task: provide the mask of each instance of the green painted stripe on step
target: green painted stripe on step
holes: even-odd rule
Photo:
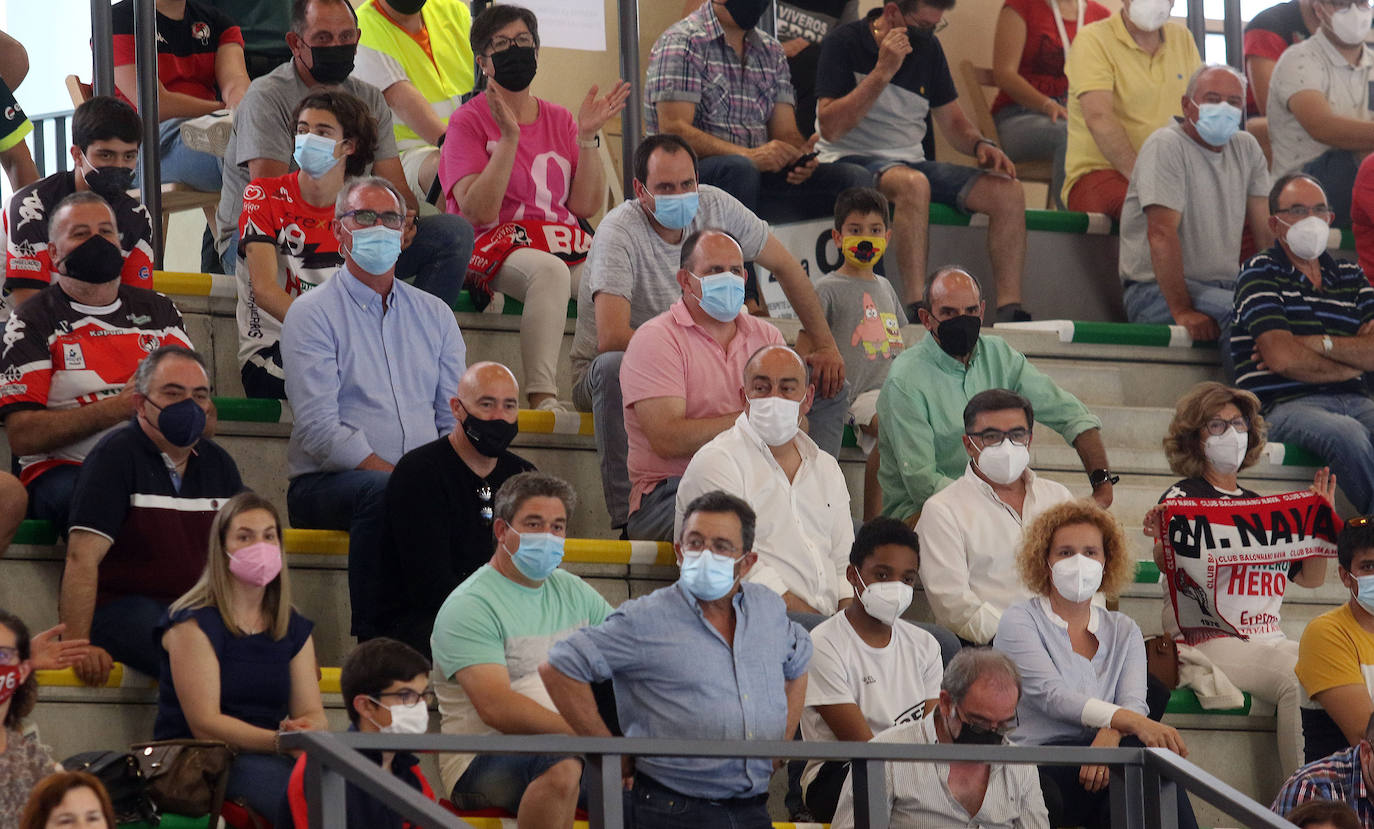
[[[1137,562],[1134,580],[1135,583],[1148,584],[1158,583],[1161,574],[1160,570],[1153,560],[1141,560]]]
[[[1169,347],[1171,339],[1170,326],[1159,324],[1146,324],[1103,322],[1074,321],[1073,343],[1161,347]]]
[[[55,545],[57,541],[57,533],[53,524],[49,521],[29,519],[21,522],[13,540],[13,544],[45,546]]]
[[[1326,465],[1324,459],[1300,446],[1295,444],[1283,443],[1284,451],[1282,466],[1303,466],[1318,467]]]
[[[213,400],[219,419],[229,421],[269,423],[291,422],[289,409],[285,409],[281,401],[276,400],[229,397],[214,397]]]
[[[1166,710],[1167,714],[1188,714],[1244,716],[1249,714],[1252,700],[1250,693],[1244,693],[1244,702],[1241,707],[1229,709],[1209,709],[1203,708],[1193,690],[1185,687],[1181,687],[1172,691]]]
[[[1104,216],[1099,216],[1099,221],[1094,221],[1093,215],[1081,212],[1028,209],[1025,213],[1026,230],[1084,235],[1116,235],[1118,225]],[[970,225],[972,217],[944,204],[932,203],[929,212],[929,224],[934,225],[964,227]]]

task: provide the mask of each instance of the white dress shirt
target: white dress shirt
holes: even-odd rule
[[[1029,468],[1022,474],[1027,492],[1020,515],[997,495],[991,485],[976,475],[970,462],[963,475],[926,501],[916,527],[921,546],[919,574],[936,621],[966,640],[984,645],[994,638],[1002,612],[1011,605],[1032,596],[1021,581],[1015,562],[1024,526],[1051,507],[1074,498],[1067,488],[1059,483],[1040,478]]]
[[[845,576],[854,535],[848,488],[837,461],[800,430],[793,440],[801,455],[801,463],[791,482],[768,447],[748,423],[747,414],[741,413],[735,424],[702,447],[690,461],[676,492],[675,536],[680,536],[686,506],[696,497],[720,489],[748,501],[758,517],[753,548],[759,558],[745,580],[763,584],[778,593],[790,592],[826,616],[835,613],[839,600],[853,595]]]

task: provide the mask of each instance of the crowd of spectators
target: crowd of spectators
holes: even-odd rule
[[[22,619],[0,609],[0,826],[114,825],[110,798],[96,778],[62,771],[31,726],[39,670],[71,669],[82,684],[104,686],[117,663],[158,679],[155,740],[219,740],[235,750],[224,794],[274,826],[308,825],[309,758],[281,752],[282,733],[327,729],[312,622],[293,607],[279,506],[246,488],[234,458],[217,443],[211,374],[174,302],[153,288],[152,218],[135,195],[140,152],[157,153],[165,180],[219,195],[201,266],[236,280],[239,374],[245,395],[291,402],[285,510],[293,527],[347,531],[351,650],[339,679],[350,731],[423,734],[436,704],[442,733],[1160,748],[1188,756],[1135,620],[1112,608],[1137,564],[1112,507],[1117,483],[1099,418],[984,324],[980,278],[958,264],[928,268],[930,204],[983,215],[996,322],[1025,322],[1026,201],[1016,162],[1052,161],[1055,203],[1120,219],[1119,279],[1129,320],[1181,325],[1195,341],[1219,340],[1227,382],[1203,382],[1179,400],[1162,452],[1179,479],[1140,520],[1168,581],[1184,577],[1165,545],[1172,502],[1257,497],[1237,480],[1272,440],[1304,448],[1325,460],[1305,496],[1330,516],[1339,490],[1361,514],[1374,511],[1374,289],[1364,270],[1327,253],[1332,228],[1350,224],[1374,252],[1368,47],[1371,7],[1362,0],[1291,0],[1256,17],[1245,34],[1245,70],[1205,65],[1167,0],[1124,0],[1118,14],[1091,0],[1006,0],[996,20],[993,116],[1005,148],[965,113],[940,39],[955,0],[890,0],[860,17],[850,3],[780,2],[778,38],[760,24],[766,0],[691,0],[653,46],[641,85],[648,133],[632,156],[629,199],[607,210],[601,137],[633,92],[625,79],[592,84],[575,111],[531,93],[542,59],[539,19],[522,6],[437,0],[159,1],[156,141],[139,118],[133,0],[113,6],[116,95],[89,97],[72,115],[72,169],[39,179],[14,93],[28,68],[22,47],[0,34],[0,160],[15,192],[7,207],[0,407],[15,474],[0,473],[0,553],[25,517],[50,521],[66,542],[55,627],[31,637]],[[1250,621],[1201,635],[1165,600],[1163,631],[1277,711],[1277,764],[1288,779],[1272,807],[1302,825],[1374,825],[1365,769],[1374,760],[1374,523],[1356,516],[1333,539],[1347,601],[1290,638],[1278,626],[1286,583],[1319,588],[1327,578],[1320,556],[1220,567],[1222,579],[1259,585],[1236,614],[1218,589],[1217,616]],[[1110,826],[1109,768],[954,762],[886,765],[883,798],[894,825]],[[524,409],[592,412],[606,511],[622,538],[672,543],[677,581],[613,607],[595,586],[561,566],[580,493],[510,450]],[[571,826],[593,783],[577,755],[443,754],[435,789],[412,754],[365,755],[407,787],[463,810],[502,809],[527,827]],[[624,767],[627,812],[639,827],[768,826],[771,759],[641,757]],[[520,377],[500,361],[472,362],[452,309],[465,289],[477,305],[518,300]],[[847,762],[794,763],[786,806],[796,816],[853,826],[855,789]],[[837,268],[810,275],[769,224],[832,218]],[[1037,415],[1082,461],[1086,498],[1031,469]],[[767,317],[755,263],[779,284],[801,325],[794,350]],[[349,785],[349,826],[401,826],[387,804]],[[852,492],[837,460],[847,424],[865,458],[864,490]],[[230,119],[222,153],[195,147],[193,118]],[[578,303],[570,379],[558,375],[570,299]],[[907,620],[919,582],[935,622]],[[935,132],[974,165],[934,159]],[[1197,826],[1180,786],[1177,825]]]

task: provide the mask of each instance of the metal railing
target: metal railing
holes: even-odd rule
[[[778,741],[705,741],[641,738],[586,738],[549,735],[522,736],[394,735],[300,731],[280,735],[282,749],[303,751],[309,756],[305,782],[311,829],[345,826],[345,783],[354,784],[412,823],[429,827],[464,827],[463,820],[429,800],[361,755],[359,751],[447,752],[583,756],[586,767],[590,829],[618,829],[625,825],[621,761],[625,756],[726,757],[851,760],[856,827],[889,829],[883,764],[896,761],[1025,763],[1040,765],[1103,765],[1110,766],[1112,825],[1120,829],[1178,829],[1176,792],[1179,786],[1250,827],[1293,829],[1293,825],[1189,761],[1161,749],[936,745],[917,744]]]
[[[45,113],[29,116],[34,128],[31,138],[32,144],[32,156],[40,177],[45,177],[55,172],[67,172],[69,157],[69,122],[74,110],[68,110]],[[49,169],[49,157],[50,139],[52,154],[53,168]]]

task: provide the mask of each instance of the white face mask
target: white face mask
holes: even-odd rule
[[[1308,216],[1290,225],[1280,219],[1280,222],[1288,226],[1288,230],[1284,238],[1291,252],[1300,259],[1311,260],[1318,258],[1328,247],[1330,228],[1326,222],[1316,216]]]
[[[1104,568],[1102,563],[1087,556],[1077,554],[1057,561],[1051,568],[1053,585],[1062,597],[1071,602],[1078,603],[1091,599],[1100,587]]]
[[[1004,486],[1012,484],[1021,477],[1029,463],[1029,448],[1014,443],[1008,438],[1004,438],[1002,443],[996,446],[982,449],[975,462],[980,472],[993,482]]]
[[[771,397],[749,398],[748,421],[751,427],[768,446],[779,446],[791,441],[798,431],[800,415],[800,402],[780,397]]]
[[[858,597],[864,609],[870,616],[888,626],[892,626],[911,604],[915,592],[911,586],[899,581],[876,582],[872,585],[866,585],[860,575],[859,579],[865,590]]]
[[[1169,18],[1172,7],[1172,0],[1132,0],[1128,14],[1129,18],[1134,25],[1147,32],[1153,32],[1161,28]]]
[[[1374,9],[1352,5],[1346,9],[1333,13],[1330,20],[1331,29],[1336,39],[1348,46],[1354,46],[1363,43],[1370,31],[1372,18],[1374,18]]]
[[[427,732],[429,723],[429,711],[425,701],[421,700],[411,705],[397,705],[388,707],[391,717],[390,725],[380,727],[381,733],[394,734],[423,734]]]
[[[1227,431],[1220,435],[1209,435],[1204,442],[1204,453],[1207,460],[1218,473],[1229,476],[1238,471],[1248,450],[1248,435],[1237,431],[1232,427],[1228,427]]]

